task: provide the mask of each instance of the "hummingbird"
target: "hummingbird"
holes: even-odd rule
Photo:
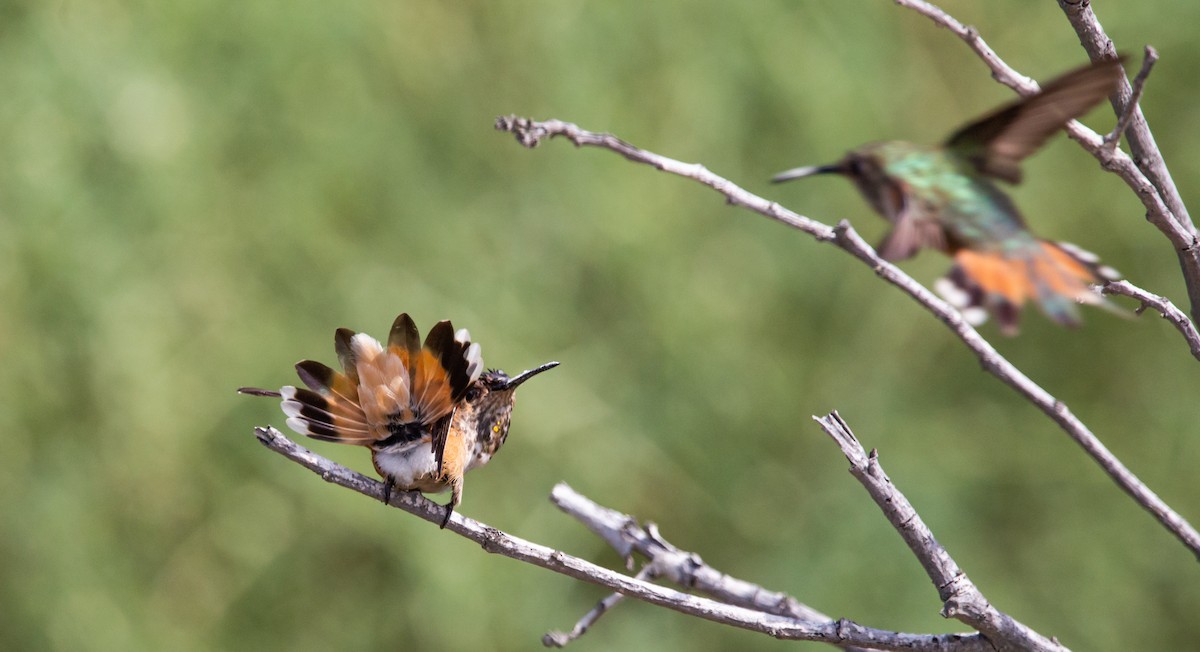
[[[938,249],[955,260],[947,275],[935,283],[935,289],[973,325],[982,324],[991,312],[1005,335],[1017,334],[1020,311],[1027,300],[1033,300],[1051,320],[1070,327],[1080,324],[1078,302],[1112,308],[1090,285],[1119,278],[1118,272],[1100,263],[1097,256],[1068,243],[1053,242],[1033,236],[1014,204],[993,180],[1017,184],[1021,179],[1020,161],[1040,148],[1049,137],[1113,92],[1124,75],[1121,56],[1081,67],[1044,84],[1039,92],[1006,105],[957,130],[942,145],[926,146],[900,141],[876,142],[854,149],[834,164],[795,168],[776,175],[774,183],[820,174],[838,174],[849,178],[875,211],[893,225],[877,250],[886,261],[906,260],[923,248]]]
[[[373,465],[384,481],[384,503],[390,502],[392,488],[429,493],[452,491],[441,526],[445,527],[462,496],[464,473],[488,463],[507,439],[517,387],[534,376],[560,364],[552,361],[512,377],[500,370],[484,370],[480,345],[471,341],[467,329],[455,331],[450,321],[440,321],[431,328],[422,345],[414,320],[401,313],[391,327],[386,347],[369,335],[341,327],[335,334],[335,348],[342,372],[310,359],[296,363],[297,375],[306,387],[284,386],[279,391],[242,387],[239,393],[279,398],[289,429],[318,440],[370,447]]]

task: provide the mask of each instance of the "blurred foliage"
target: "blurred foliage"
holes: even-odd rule
[[[787,166],[832,161],[849,147],[882,137],[932,141],[1011,96],[953,36],[889,2],[418,2],[11,0],[0,4],[0,266],[3,454],[0,458],[0,648],[11,650],[235,650],[531,649],[545,630],[568,627],[604,593],[593,587],[484,553],[466,541],[322,482],[256,444],[251,426],[283,422],[275,403],[234,395],[235,386],[290,384],[297,359],[333,360],[332,331],[341,325],[383,336],[394,315],[408,310],[424,329],[441,317],[470,328],[490,365],[517,371],[554,358],[564,365],[522,389],[509,444],[491,466],[469,475],[462,512],[509,531],[612,566],[620,560],[545,499],[561,479],[602,503],[659,522],[667,537],[727,572],[794,595],[831,615],[910,632],[962,631],[939,617],[935,590],[810,417],[837,407],[996,606],[1078,650],[1180,649],[1199,639],[1200,574],[1192,556],[1120,491],[1047,419],[990,376],[937,321],[847,256],[739,209],[698,185],[559,141],[528,152],[491,128],[498,113],[566,119],[710,169],[826,222],[847,218],[873,239],[884,229],[846,182],[829,178],[773,189],[765,180]],[[1091,310],[1082,330],[1059,329],[1031,310],[1017,339],[995,339],[1001,352],[1072,407],[1156,492],[1196,523],[1200,370],[1170,326],[1152,315],[1129,321]],[[1063,137],[1027,163],[1027,182],[1013,192],[1040,233],[1095,249],[1141,286],[1185,300],[1174,256],[1129,190]],[[1168,1],[1098,5],[1102,20],[1123,50],[1153,43],[1162,55],[1143,105],[1191,206],[1199,170],[1188,148],[1200,137],[1196,2]],[[1057,6],[1041,1],[982,4],[958,0],[945,7],[980,30],[1017,69],[1045,79],[1086,60]],[[627,602],[576,645],[580,649],[828,649],[783,643]],[[369,472],[366,451],[308,441],[320,453]],[[926,282],[946,268],[946,260],[929,253],[903,266]],[[1098,110],[1089,121],[1106,132],[1113,117]]]

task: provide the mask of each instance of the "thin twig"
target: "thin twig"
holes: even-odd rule
[[[991,640],[1006,643],[999,648],[1011,646],[1015,649],[1061,652],[1064,648],[1055,641],[1046,638],[992,606],[935,538],[906,497],[896,488],[882,468],[875,450],[868,455],[847,424],[835,410],[826,417],[812,417],[839,446],[849,462],[851,474],[860,481],[917,558],[934,584],[943,603],[942,616],[956,619],[978,630]]]
[[[544,647],[562,648],[581,637],[606,613],[626,597],[614,592],[602,599],[577,622],[570,632],[552,631],[544,635],[542,640]],[[636,574],[635,579],[649,581],[654,579],[652,565],[648,564]]]
[[[877,275],[906,293],[950,328],[979,359],[984,369],[1011,387],[1051,418],[1095,460],[1114,481],[1200,558],[1200,533],[1144,484],[1059,400],[1035,383],[995,350],[958,312],[896,266],[884,260],[844,220],[834,227],[801,215],[747,191],[698,164],[688,164],[638,148],[612,135],[587,131],[573,124],[558,120],[536,121],[515,116],[497,118],[496,129],[512,133],[525,147],[534,147],[543,140],[561,136],[578,146],[591,146],[613,151],[632,161],[649,165],[659,170],[694,180],[720,192],[730,204],[746,207],[765,216],[807,233],[822,242],[830,242],[854,256],[873,269]]]
[[[981,648],[963,645],[952,635],[925,635],[907,634],[857,626],[846,626],[846,621],[813,622],[756,611],[685,593],[634,578],[551,548],[519,538],[455,512],[445,529],[479,544],[485,551],[534,565],[684,614],[786,640],[800,640],[892,650],[939,652],[974,652]],[[326,481],[352,490],[382,502],[384,485],[312,452],[289,439],[272,426],[255,428],[255,435],[264,446],[312,471]],[[415,492],[393,492],[389,505],[435,524],[441,524],[445,509]]]
[[[1134,159],[1161,194],[1174,217],[1194,234],[1196,229],[1180,196],[1141,109],[1132,102],[1132,89],[1128,83],[1121,85],[1114,108],[1118,115],[1124,112],[1129,104],[1133,104],[1133,119],[1126,134]],[[1115,46],[1104,30],[1093,10],[1090,0],[1059,0],[1060,7],[1077,34],[1084,49],[1093,60],[1113,57],[1116,52]]]
[[[1193,356],[1200,360],[1200,334],[1195,325],[1184,312],[1172,303],[1169,299],[1146,291],[1126,281],[1113,281],[1100,286],[1100,290],[1106,294],[1127,296],[1142,302],[1136,313],[1141,314],[1148,308],[1153,309],[1173,325],[1185,339]]]
[[[1135,112],[1139,107],[1147,78],[1158,58],[1158,52],[1151,46],[1147,45],[1144,50],[1144,54],[1142,66],[1132,83],[1132,96],[1120,115],[1116,125],[1113,129],[1104,139],[1105,145],[1114,152],[1119,145],[1121,134],[1125,132],[1132,120]]]

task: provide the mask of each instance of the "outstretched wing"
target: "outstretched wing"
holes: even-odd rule
[[[1123,77],[1122,58],[1099,61],[1067,73],[1045,84],[1039,93],[1018,100],[959,130],[947,140],[946,146],[963,154],[982,173],[1014,183],[1021,181],[1020,161],[1034,152],[1052,135],[1069,121],[1082,115],[1114,91],[1118,81]]]
[[[483,367],[480,346],[470,342],[470,334],[465,328],[455,332],[450,321],[440,321],[430,330],[413,369],[413,407],[431,426],[433,437],[432,445],[437,468],[442,469],[448,433],[455,407],[463,398],[469,387],[480,375]]]

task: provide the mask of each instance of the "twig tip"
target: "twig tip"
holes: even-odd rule
[[[256,426],[254,429],[254,433],[258,441],[265,446],[271,447],[275,440],[278,432],[272,426]]]

